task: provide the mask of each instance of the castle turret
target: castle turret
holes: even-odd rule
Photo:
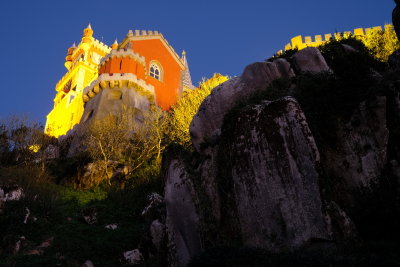
[[[81,42],[77,45],[72,45],[68,50],[64,65],[68,70],[66,74],[59,80],[55,87],[56,95],[54,99],[54,105],[53,109],[47,116],[45,132],[46,134],[57,137],[66,134],[67,131],[73,128],[75,124],[79,123],[84,109],[84,105],[82,97],[82,90],[98,77],[98,67],[102,58],[109,53],[111,48],[93,38],[93,31],[90,24],[84,30]]]
[[[114,50],[118,49],[118,43],[117,38],[111,46],[112,49]]]
[[[89,24],[83,31],[82,43],[82,47],[84,50],[88,50],[90,48],[90,44],[94,41],[93,35],[93,31],[91,27],[91,24]]]
[[[184,65],[184,69],[182,72],[181,78],[183,90],[184,91],[193,89],[194,87],[192,84],[192,82],[188,64],[187,60],[186,53],[185,51],[182,51],[182,54],[181,59]]]

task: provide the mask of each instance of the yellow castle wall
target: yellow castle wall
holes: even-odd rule
[[[343,33],[328,34],[311,36],[305,36],[299,35],[291,39],[291,42],[285,45],[284,51],[292,49],[297,49],[301,50],[307,47],[316,47],[321,45],[330,40],[331,38],[338,39],[342,38],[342,36],[348,36],[351,34],[355,36],[363,36],[373,29],[377,29],[382,30],[382,26],[375,26],[377,27],[365,28],[358,28],[351,31],[347,31]],[[392,25],[388,24],[390,25],[385,25],[385,29],[388,27],[392,27]],[[282,50],[278,52],[278,53],[282,53]]]

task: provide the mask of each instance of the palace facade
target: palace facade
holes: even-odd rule
[[[95,118],[101,119],[109,114],[121,112],[122,107],[127,107],[131,109],[148,110],[149,105],[154,103],[166,111],[176,103],[183,91],[193,89],[185,51],[180,57],[175,51],[162,34],[156,31],[148,31],[130,30],[121,43],[115,42],[110,47],[97,40],[93,36],[93,31],[90,25],[83,32],[83,36],[80,43],[69,48],[66,57],[65,66],[68,71],[56,85],[56,96],[54,100],[54,108],[47,116],[45,131],[46,134],[57,137],[65,134],[77,124]]]

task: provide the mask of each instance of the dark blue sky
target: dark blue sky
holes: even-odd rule
[[[232,76],[239,75],[247,64],[268,58],[283,47],[295,35],[312,35],[345,31],[355,28],[376,26],[391,22],[391,13],[395,3],[390,0],[370,0],[360,1],[339,0],[335,1],[319,0],[300,1],[290,0],[283,1],[253,0],[214,0],[183,1],[165,0],[127,0],[123,1],[83,0],[22,0],[18,1],[2,0],[0,4],[0,49],[1,53],[0,76],[1,85],[0,112],[0,119],[10,114],[28,114],[32,118],[45,123],[46,114],[52,109],[55,94],[54,87],[56,83],[65,73],[64,61],[67,49],[74,41],[78,43],[82,35],[82,31],[90,21],[94,31],[94,37],[110,45],[116,37],[120,42],[130,29],[159,30],[179,54],[184,48],[187,52],[193,83],[197,85],[202,77],[209,77],[216,72]]]

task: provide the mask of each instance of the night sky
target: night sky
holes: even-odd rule
[[[319,0],[300,1],[296,0],[276,1],[268,0],[216,1],[200,0],[196,1],[152,0],[136,1],[70,0],[24,0],[20,1],[0,0],[0,49],[1,53],[0,76],[1,87],[0,110],[0,119],[11,114],[27,114],[33,119],[44,123],[47,113],[52,109],[56,83],[66,72],[64,61],[67,49],[74,42],[79,43],[84,28],[91,22],[95,38],[109,45],[117,38],[122,41],[129,29],[160,31],[180,55],[182,50],[186,50],[193,82],[196,86],[203,77],[210,77],[216,72],[231,76],[240,75],[245,66],[256,61],[261,61],[271,56],[297,35],[313,35],[346,31],[355,28],[376,26],[391,22],[391,13],[395,3],[390,0],[373,0],[359,1],[339,0],[335,1]]]

